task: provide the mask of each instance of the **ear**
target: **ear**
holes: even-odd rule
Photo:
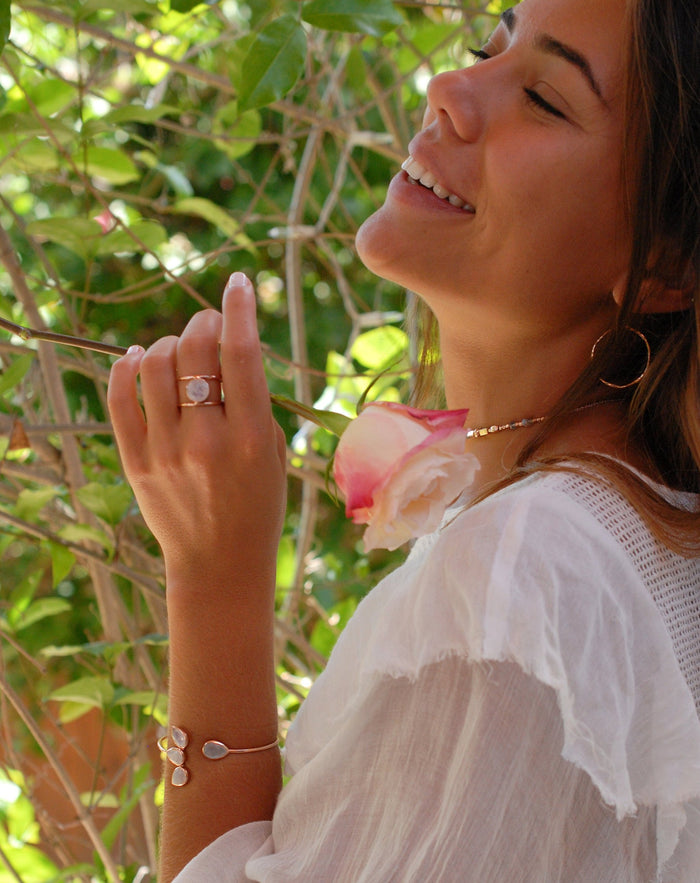
[[[690,309],[693,304],[696,285],[694,280],[688,281],[687,276],[679,283],[670,283],[659,276],[649,275],[642,284],[637,301],[634,307],[634,312],[643,314],[676,312]],[[614,288],[612,294],[616,304],[620,307],[626,288],[627,278],[625,275]]]

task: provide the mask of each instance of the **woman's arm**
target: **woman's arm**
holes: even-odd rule
[[[161,339],[147,351],[131,352],[114,366],[110,383],[109,406],[124,466],[145,519],[161,546],[165,562],[170,638],[170,722],[189,734],[185,764],[190,779],[183,788],[171,785],[172,764],[167,765],[161,844],[161,883],[168,883],[193,856],[226,830],[251,821],[271,818],[281,783],[279,751],[275,748],[251,754],[234,754],[213,762],[200,753],[205,740],[218,740],[235,749],[269,745],[278,735],[273,652],[274,593],[277,546],[283,523],[285,496],[285,445],[282,433],[272,416],[257,332],[254,290],[243,274],[233,274],[224,294],[222,314],[207,310],[193,317],[182,336]],[[184,392],[176,377],[221,374],[226,404],[219,406],[178,408]],[[141,374],[143,410],[137,400],[136,377]]]

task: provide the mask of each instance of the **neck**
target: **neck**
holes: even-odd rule
[[[469,408],[468,428],[479,428],[543,417],[551,411],[588,363],[592,344],[609,322],[608,314],[596,316],[564,333],[529,335],[521,334],[499,335],[493,330],[486,340],[455,335],[441,325],[441,344],[448,408]],[[621,405],[608,398],[596,407],[575,411],[546,439],[541,451],[542,455],[549,455],[595,451],[633,462],[637,459],[628,451],[624,437],[624,412]],[[476,491],[504,477],[540,428],[537,422],[532,425],[472,438],[468,443],[481,462]]]

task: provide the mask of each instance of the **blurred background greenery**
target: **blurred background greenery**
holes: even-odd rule
[[[247,272],[258,285],[260,323],[271,391],[354,415],[356,402],[373,377],[385,371],[369,397],[404,399],[410,383],[411,351],[402,325],[407,293],[368,274],[352,251],[355,228],[378,205],[421,119],[427,82],[432,73],[466,63],[467,47],[483,42],[503,6],[499,1],[239,0],[16,0],[0,0],[0,38],[9,36],[0,60],[0,319],[124,346],[179,332],[196,309],[217,305],[226,279],[235,269]],[[22,339],[0,329],[0,611],[2,734],[0,753],[0,882],[155,880],[160,759],[154,744],[166,719],[167,630],[161,561],[121,473],[104,403],[110,356]],[[326,468],[336,440],[328,433],[278,410],[289,441],[290,501],[278,569],[278,672],[280,728],[283,734],[357,602],[402,553],[363,552],[360,535],[326,491]]]

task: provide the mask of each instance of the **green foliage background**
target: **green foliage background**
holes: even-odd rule
[[[483,41],[502,3],[455,0],[452,4],[381,0],[215,0],[206,4],[190,0],[19,0],[12,5],[12,29],[0,60],[0,319],[127,346],[179,331],[198,308],[217,305],[228,274],[242,269],[256,281],[271,391],[350,414],[371,377],[389,368],[369,395],[397,399],[406,394],[411,353],[401,325],[406,293],[369,275],[352,252],[356,226],[378,205],[420,122],[429,75],[465,63],[466,47]],[[0,788],[0,881],[154,880],[160,761],[153,744],[167,718],[165,672],[167,637],[162,564],[122,475],[104,405],[110,357],[13,337],[0,329],[0,610],[2,733]],[[289,441],[290,503],[278,567],[278,668],[280,727],[283,734],[358,601],[399,556],[362,551],[360,536],[325,491],[325,470],[335,442],[331,435],[280,410]],[[64,758],[69,747],[94,771],[87,791],[76,782]],[[48,776],[70,810],[66,820],[45,803],[39,784]],[[81,743],[73,722],[97,718],[100,739],[94,752]],[[10,2],[0,0],[0,41],[10,27]],[[124,749],[116,771],[107,745]]]

